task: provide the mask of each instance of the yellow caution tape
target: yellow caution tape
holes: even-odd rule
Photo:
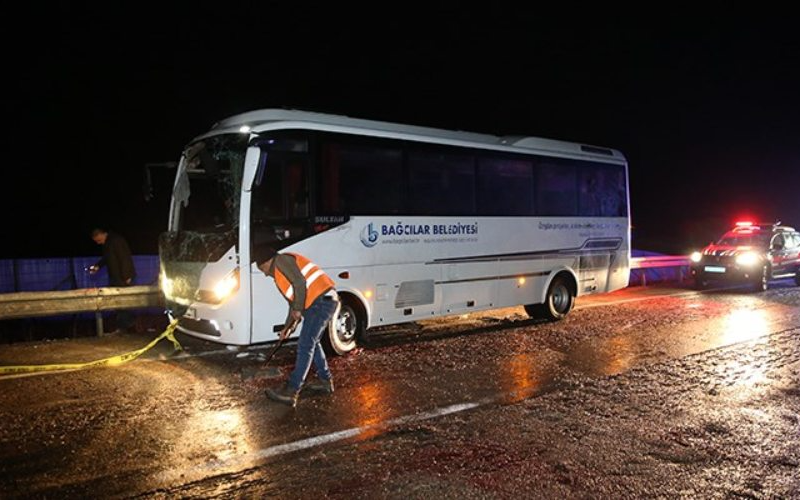
[[[143,348],[126,353],[94,361],[82,363],[35,365],[5,366],[0,366],[0,375],[27,373],[50,371],[77,370],[103,366],[117,366],[137,358],[157,344],[160,341],[165,338],[169,339],[173,344],[176,350],[182,350],[180,343],[174,338],[174,331],[177,325],[177,321],[170,324],[160,335]]]

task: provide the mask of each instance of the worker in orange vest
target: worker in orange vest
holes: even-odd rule
[[[303,326],[298,338],[295,366],[285,385],[279,389],[267,389],[266,394],[270,399],[294,407],[312,362],[317,372],[318,382],[308,384],[307,388],[331,395],[334,390],[333,381],[320,340],[325,328],[337,310],[339,303],[333,280],[324,273],[318,266],[302,255],[293,253],[278,254],[275,249],[267,245],[258,245],[253,250],[253,261],[264,274],[273,278],[280,292],[289,303],[290,309],[283,329],[280,334],[281,340],[289,335],[296,323],[303,319]]]

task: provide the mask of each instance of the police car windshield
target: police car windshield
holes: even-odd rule
[[[736,234],[723,236],[717,243],[718,245],[731,246],[751,246],[766,247],[769,242],[769,234],[761,233],[749,234]]]

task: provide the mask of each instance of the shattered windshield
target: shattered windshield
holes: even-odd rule
[[[242,178],[248,138],[247,134],[227,134],[206,138],[190,145],[184,152],[185,168],[179,171],[173,194],[175,209],[178,214],[178,229],[160,235],[159,250],[161,261],[170,265],[182,262],[202,263],[215,261],[222,257],[237,241]],[[194,274],[199,279],[199,267]],[[175,274],[177,270],[171,269],[169,274]]]
[[[207,138],[192,144],[185,151],[186,167],[185,174],[179,178],[175,188],[175,197],[178,202],[179,218],[179,230],[212,233],[227,232],[238,225],[239,209],[243,169],[248,139],[247,134],[226,134]]]

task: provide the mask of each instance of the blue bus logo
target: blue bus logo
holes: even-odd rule
[[[361,241],[364,246],[369,248],[375,246],[378,242],[378,238],[379,234],[374,228],[372,223],[370,223],[362,229],[360,236]]]

